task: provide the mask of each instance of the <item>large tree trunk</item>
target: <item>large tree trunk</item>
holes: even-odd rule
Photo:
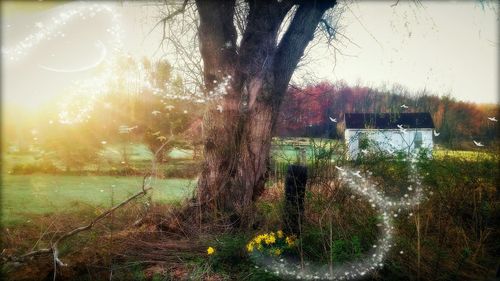
[[[245,30],[239,48],[236,47],[236,31],[233,24],[234,8],[234,1],[214,0],[198,0],[196,4],[200,15],[199,37],[201,54],[204,62],[204,75],[206,91],[212,91],[218,82],[228,75],[232,77],[226,94],[220,103],[223,107],[223,111],[212,110],[206,114],[204,121],[204,131],[205,161],[198,185],[198,201],[207,210],[222,211],[241,219],[251,210],[252,203],[263,191],[267,175],[272,133],[278,116],[279,108],[290,79],[325,10],[334,5],[334,1],[305,1],[299,5],[291,23],[280,42],[277,42],[278,31],[285,17],[294,5],[291,1],[249,1],[249,13]]]

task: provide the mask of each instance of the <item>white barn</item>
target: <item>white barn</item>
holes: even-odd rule
[[[429,113],[347,113],[344,115],[345,127],[344,136],[347,149],[347,158],[352,159],[378,152],[385,153],[404,152],[408,153],[426,149],[426,152],[431,153],[433,146],[433,132],[434,126],[432,118]]]

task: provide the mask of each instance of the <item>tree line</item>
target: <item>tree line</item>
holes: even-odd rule
[[[424,91],[413,93],[409,91],[402,86],[396,85],[391,88],[373,88],[356,85],[352,87],[344,82],[323,82],[301,87],[293,86],[288,89],[287,96],[282,105],[277,126],[276,135],[286,137],[300,136],[305,137],[315,137],[342,138],[344,127],[343,119],[344,113],[368,113],[387,112],[391,113],[412,112],[429,112],[433,119],[436,131],[441,135],[435,139],[436,143],[449,148],[460,149],[466,149],[473,146],[472,139],[490,144],[495,143],[499,132],[497,122],[491,121],[488,117],[498,116],[499,108],[498,104],[480,104],[456,100],[449,95],[441,96]],[[338,121],[333,122],[330,117]],[[403,104],[409,108],[402,107]]]
[[[57,109],[48,107],[35,118],[36,122],[19,121],[7,125],[4,129],[9,137],[6,144],[16,144],[20,150],[27,150],[30,146],[41,152],[41,159],[59,162],[68,169],[79,170],[90,163],[98,163],[103,161],[102,152],[110,144],[142,143],[148,147],[152,155],[164,144],[162,153],[157,154],[157,162],[166,161],[165,155],[174,147],[194,148],[197,156],[201,156],[201,121],[207,105],[189,100],[178,100],[165,98],[146,89],[129,93],[118,88],[96,99],[91,115],[85,121],[71,124],[62,124],[58,122]],[[350,86],[343,82],[322,82],[302,87],[292,86],[288,89],[279,114],[275,135],[283,137],[322,137],[338,139],[343,138],[343,114],[350,112],[429,112],[440,135],[434,139],[438,145],[454,149],[468,149],[473,147],[472,139],[488,145],[496,144],[498,132],[498,125],[487,117],[498,116],[499,106],[494,104],[480,104],[458,101],[449,96],[438,96],[426,92],[412,93],[398,85],[388,88],[377,89],[359,86]],[[171,94],[183,95],[186,91],[181,78],[172,75],[168,62],[162,61],[154,63],[145,60],[141,63],[151,74],[150,81]],[[119,151],[121,160],[128,163],[129,151],[125,149]],[[409,108],[401,108],[404,104]]]

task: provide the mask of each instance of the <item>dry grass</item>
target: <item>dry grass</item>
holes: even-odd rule
[[[235,261],[243,264],[235,271],[250,270],[241,267],[254,268],[242,253],[234,254],[234,249],[255,233],[283,228],[282,220],[283,182],[279,181],[268,187],[257,203],[250,228],[243,230],[243,234],[231,228],[227,218],[220,214],[200,219],[189,202],[176,206],[154,204],[147,208],[144,201],[139,201],[119,211],[101,223],[92,231],[70,239],[61,246],[61,259],[70,266],[62,268],[58,275],[62,279],[109,280],[111,274],[115,280],[140,279],[151,280],[159,276],[173,280],[193,279],[200,280],[225,280],[229,278],[247,278],[229,269]],[[397,251],[391,251],[383,269],[371,277],[376,280],[418,279],[423,280],[486,280],[494,278],[497,269],[500,249],[498,244],[500,211],[497,186],[499,175],[497,167],[498,161],[489,159],[470,161],[453,158],[433,160],[424,164],[424,173],[429,172],[423,183],[430,188],[426,194],[430,197],[417,209],[411,210],[413,216],[402,215],[396,222]],[[301,253],[307,259],[326,263],[339,261],[331,260],[332,246],[337,241],[345,241],[346,248],[336,249],[336,254],[344,254],[343,259],[357,259],[359,250],[353,249],[353,238],[358,237],[362,255],[378,235],[376,229],[377,217],[367,202],[349,193],[335,177],[317,177],[306,193],[305,215]],[[80,225],[96,215],[95,209],[90,208],[79,213],[30,217],[31,222],[12,229],[4,229],[0,233],[5,255],[19,254],[38,247],[46,247],[49,242],[65,231]],[[8,280],[46,280],[52,277],[52,265],[49,258],[41,256],[24,265],[3,267]],[[372,170],[374,179],[384,185],[398,187],[405,173],[391,163],[381,161],[359,163],[359,168]],[[206,256],[206,247],[218,244],[216,264]],[[245,276],[252,276],[252,272],[246,271]]]

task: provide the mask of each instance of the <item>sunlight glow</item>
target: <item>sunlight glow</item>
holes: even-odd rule
[[[75,81],[68,90],[69,94],[64,97],[59,103],[60,110],[59,115],[59,123],[69,124],[88,120],[97,97],[110,92],[114,89],[123,89],[122,94],[139,94],[144,91],[149,91],[155,95],[170,99],[188,100],[198,103],[204,103],[224,96],[232,76],[227,76],[219,82],[214,90],[206,94],[201,91],[196,91],[192,93],[175,94],[171,84],[166,84],[161,88],[156,87],[151,84],[152,79],[151,74],[142,63],[135,61],[124,69],[119,63],[119,58],[127,58],[131,60],[131,56],[123,51],[123,33],[119,21],[120,15],[112,5],[94,3],[90,5],[86,3],[81,3],[77,5],[64,5],[65,9],[57,15],[46,21],[34,23],[37,30],[12,47],[2,49],[2,55],[10,61],[15,62],[19,61],[25,57],[29,51],[44,41],[53,38],[66,36],[58,30],[70,21],[79,19],[83,20],[87,17],[93,17],[99,13],[107,13],[111,15],[111,26],[105,30],[110,34],[112,44],[110,52],[102,42],[97,41],[96,45],[101,51],[100,57],[96,63],[76,69],[62,69],[39,65],[43,69],[55,72],[65,73],[83,71],[96,68],[96,75],[92,78]]]
[[[97,41],[95,45],[96,47],[100,49],[100,55],[99,59],[95,62],[89,65],[75,69],[64,69],[54,68],[49,66],[43,65],[39,65],[39,67],[43,69],[48,71],[59,72],[69,73],[72,72],[77,72],[89,70],[94,68],[101,64],[105,59],[107,54],[107,50],[105,46],[101,41]]]

